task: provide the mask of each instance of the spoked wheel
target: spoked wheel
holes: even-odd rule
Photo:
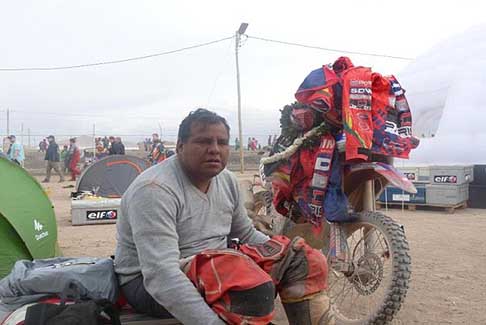
[[[335,312],[337,324],[355,325],[362,324],[387,324],[391,322],[403,303],[407,292],[410,277],[411,261],[408,253],[409,249],[403,228],[388,217],[380,213],[374,212],[365,212],[357,214],[356,222],[341,224],[347,237],[348,253],[344,268],[341,262],[339,266],[331,261],[329,271],[329,290]]]

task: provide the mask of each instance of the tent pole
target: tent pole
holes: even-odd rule
[[[96,132],[95,123],[93,123],[93,161],[96,155],[96,138],[95,136]]]

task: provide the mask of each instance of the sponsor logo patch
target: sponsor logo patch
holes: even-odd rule
[[[258,251],[263,257],[267,257],[274,256],[278,254],[283,250],[283,246],[281,244],[271,240],[256,246],[256,248]]]
[[[117,210],[105,210],[91,211],[87,211],[87,219],[90,220],[112,220],[117,219]]]
[[[416,176],[415,173],[404,173],[404,174],[408,180],[416,180]]]
[[[34,226],[34,230],[38,233],[34,235],[35,240],[38,241],[48,236],[49,234],[47,230],[45,231],[43,231],[43,230],[45,226],[40,222],[36,219],[33,220]]]
[[[436,175],[438,176],[434,176],[434,182],[437,183],[457,183],[457,176],[451,175]]]

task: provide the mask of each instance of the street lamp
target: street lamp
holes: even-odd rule
[[[237,86],[238,106],[238,121],[240,146],[239,151],[240,149],[240,172],[244,174],[244,163],[243,142],[242,126],[241,113],[241,98],[240,87],[239,66],[239,62],[238,53],[241,39],[241,35],[244,34],[248,26],[248,23],[241,23],[239,28],[235,34],[235,45],[236,67]]]
[[[240,35],[245,33],[246,30],[249,24],[247,23],[241,23],[240,28],[239,26],[238,32]]]

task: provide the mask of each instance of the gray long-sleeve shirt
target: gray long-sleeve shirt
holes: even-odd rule
[[[218,249],[227,248],[227,239],[237,237],[244,243],[261,243],[269,239],[266,235],[256,231],[246,213],[237,180],[231,172],[224,170],[212,180],[207,193],[203,193],[192,184],[182,170],[178,158],[174,156],[144,172],[134,181],[123,196],[121,205],[122,215],[117,222],[117,244],[115,258],[115,269],[118,274],[122,285],[142,274],[145,288],[156,301],[167,309],[172,315],[185,324],[224,324],[205,302],[194,286],[180,269],[179,260],[197,254],[206,249]]]

